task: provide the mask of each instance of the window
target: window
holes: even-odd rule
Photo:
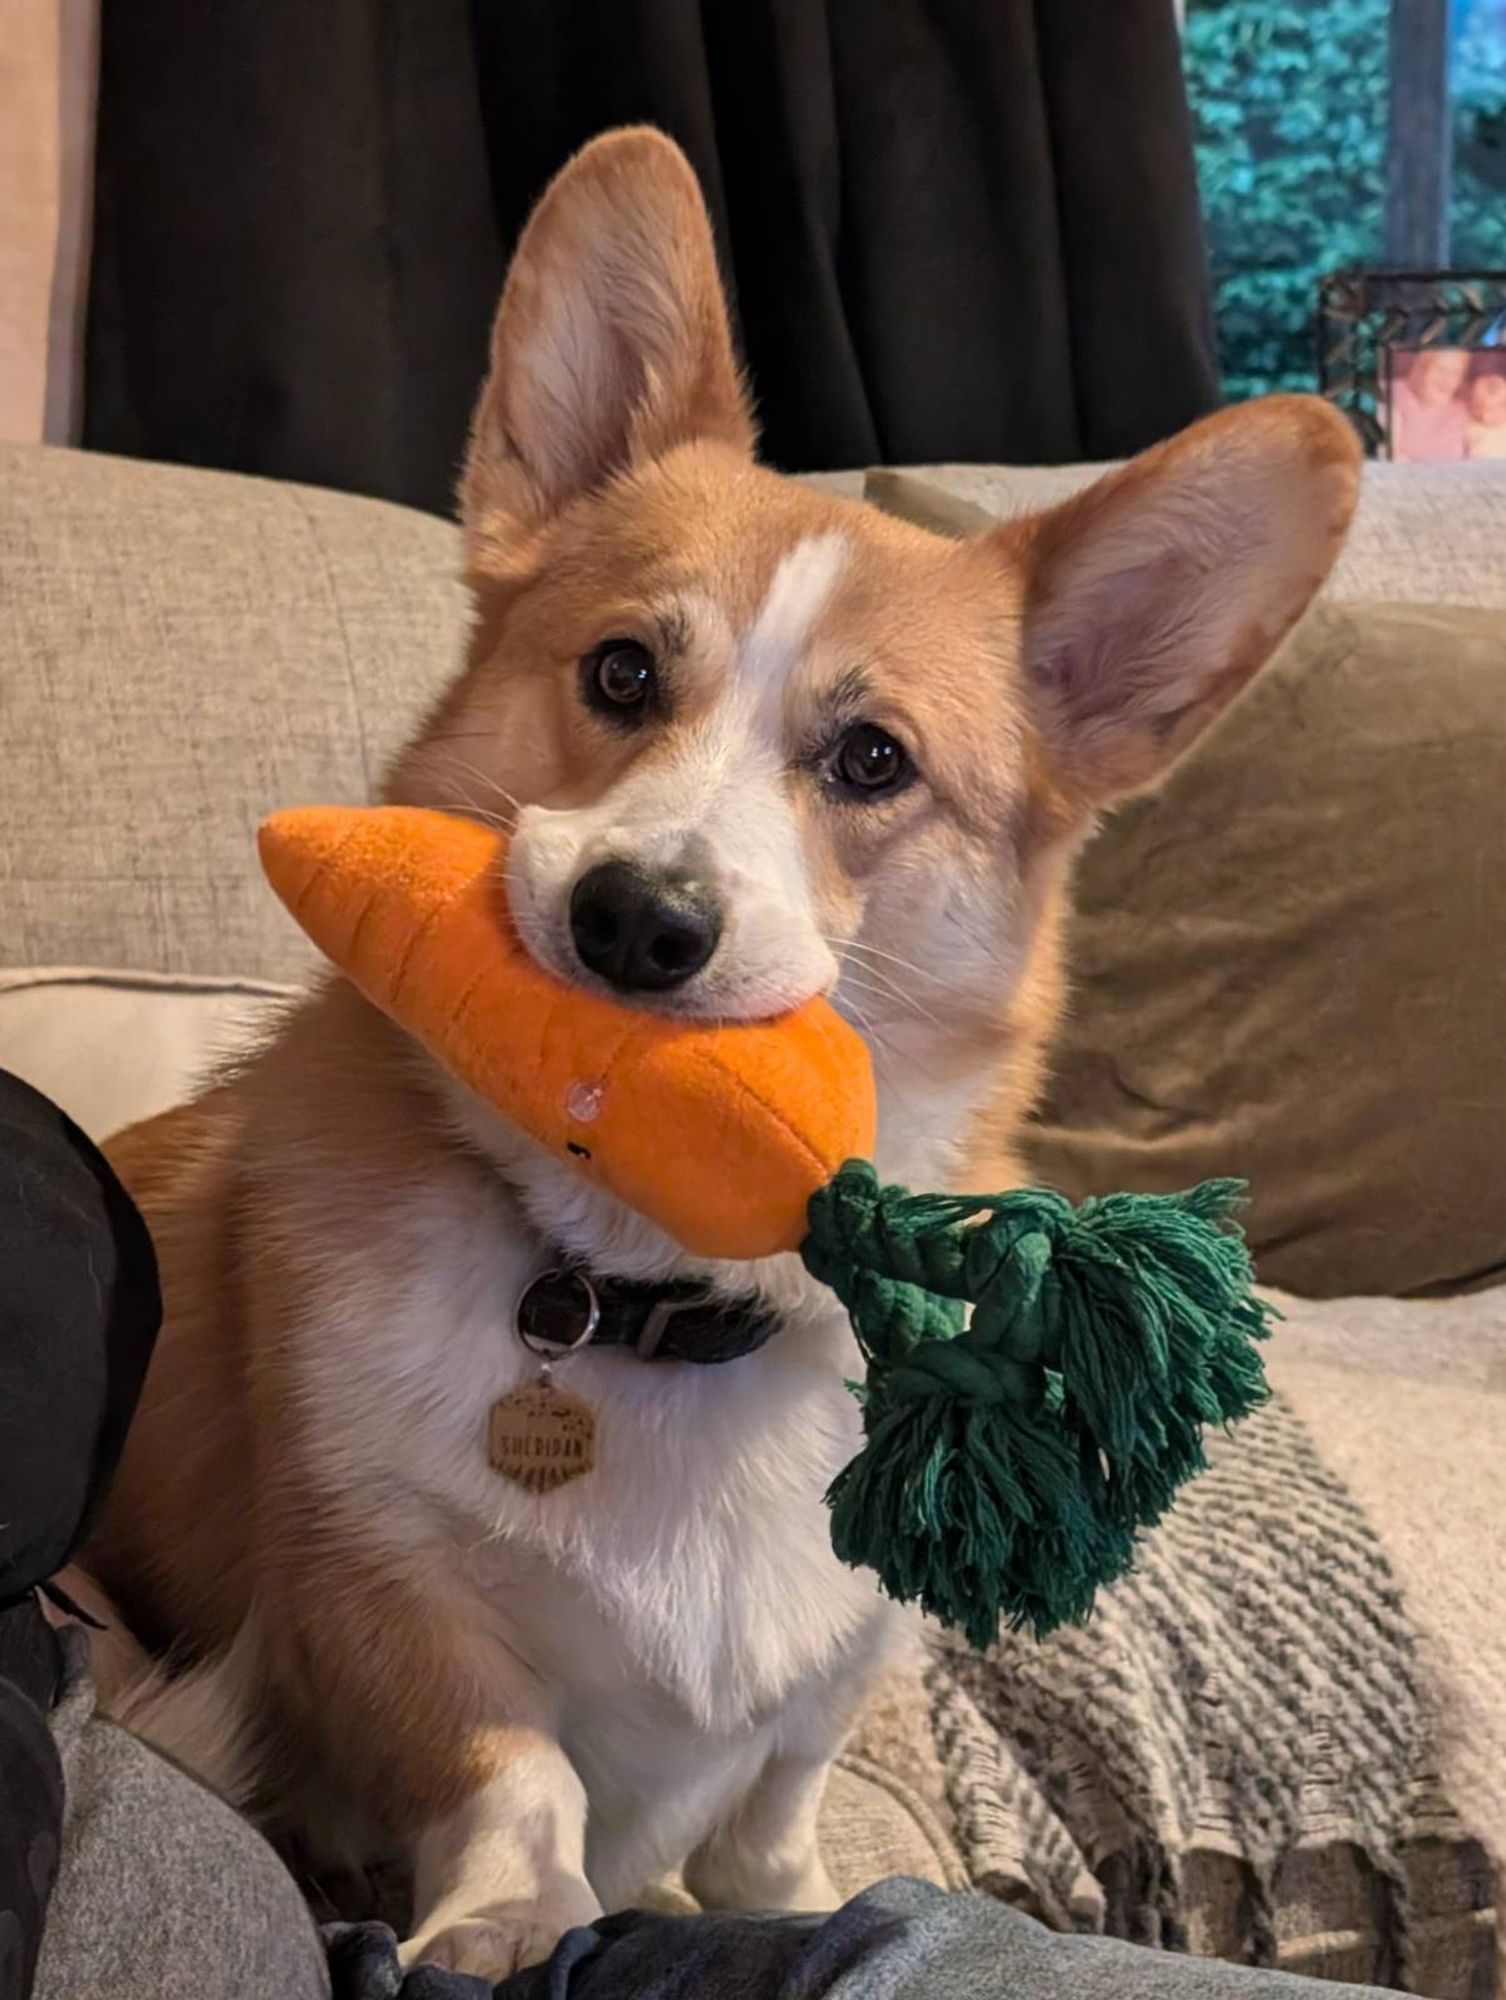
[[[1315,384],[1314,319],[1319,279],[1328,272],[1356,266],[1506,267],[1506,0],[1187,0],[1184,53],[1210,247],[1226,391],[1231,398]]]
[[[1450,92],[1453,169],[1450,203],[1450,263],[1460,267],[1506,269],[1506,0],[1455,0]]]

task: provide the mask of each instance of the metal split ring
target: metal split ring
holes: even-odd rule
[[[600,1300],[591,1279],[582,1271],[557,1266],[539,1274],[531,1280],[519,1297],[515,1311],[515,1331],[520,1342],[532,1353],[544,1360],[556,1360],[581,1348],[592,1341],[601,1320]],[[552,1339],[526,1324],[530,1301],[545,1286],[562,1279],[568,1280],[580,1293],[580,1308],[583,1318],[580,1331],[569,1339]]]

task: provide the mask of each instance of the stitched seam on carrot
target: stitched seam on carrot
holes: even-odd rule
[[[748,1098],[761,1107],[768,1115],[795,1143],[797,1149],[825,1179],[829,1172],[826,1162],[800,1131],[793,1125],[779,1106],[768,1098],[735,1069],[723,1064],[709,1051],[703,1060],[714,1063],[720,1073]]]
[[[346,941],[345,951],[352,964],[359,963],[359,949],[362,932],[381,893],[381,885],[373,884],[369,888]]]
[[[599,1067],[594,1077],[587,1080],[596,1082],[604,1093],[614,1073],[630,1050],[633,1044],[647,1033],[648,1021],[658,1017],[647,1017],[643,1019],[631,1019],[625,1022],[620,1032],[617,1044]]]
[[[350,843],[362,831],[358,825],[353,824],[348,826],[336,846],[319,860],[298,890],[290,906],[291,912],[300,923],[308,900]]]
[[[453,911],[455,905],[471,891],[475,880],[474,876],[460,885],[441,902],[431,907],[421,919],[405,946],[390,985],[390,1003],[395,1007],[399,1001],[402,983],[408,972],[415,954],[425,939],[439,922]]]
[[[451,1025],[458,1030],[466,1025],[465,1017],[479,987],[495,973],[497,967],[490,963],[483,963],[474,973],[453,1007],[451,1015]]]

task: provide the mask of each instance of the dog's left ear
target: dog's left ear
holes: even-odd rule
[[[1350,424],[1317,397],[1282,396],[1228,409],[1145,453],[1061,506],[996,531],[989,541],[1024,573],[1023,654],[1033,704],[1050,765],[1072,802],[1088,809],[1150,784],[1240,692],[1307,606],[1338,554],[1356,499],[1360,451]]]
[[[716,439],[746,453],[753,448],[753,425],[733,348],[709,219],[694,172],[680,149],[663,134],[646,127],[609,132],[577,153],[545,191],[517,246],[494,324],[489,373],[476,408],[461,495],[461,515],[473,552],[505,549],[616,473],[692,440]]]

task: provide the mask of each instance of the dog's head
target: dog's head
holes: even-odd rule
[[[393,797],[499,816],[514,827],[508,887],[518,927],[535,956],[563,977],[667,1011],[722,1018],[763,1016],[827,991],[876,1042],[938,1050],[998,1032],[1021,985],[1066,859],[1102,805],[1153,780],[1241,690],[1306,605],[1332,562],[1353,505],[1357,450],[1345,422],[1319,401],[1289,397],[1226,412],[1144,455],[1067,504],[959,544],[770,473],[753,461],[754,425],[733,353],[707,218],[693,174],[669,140],[642,129],[608,135],[577,156],[545,195],[519,246],[501,303],[463,481],[462,510],[476,618],[469,666],[397,769]]]

